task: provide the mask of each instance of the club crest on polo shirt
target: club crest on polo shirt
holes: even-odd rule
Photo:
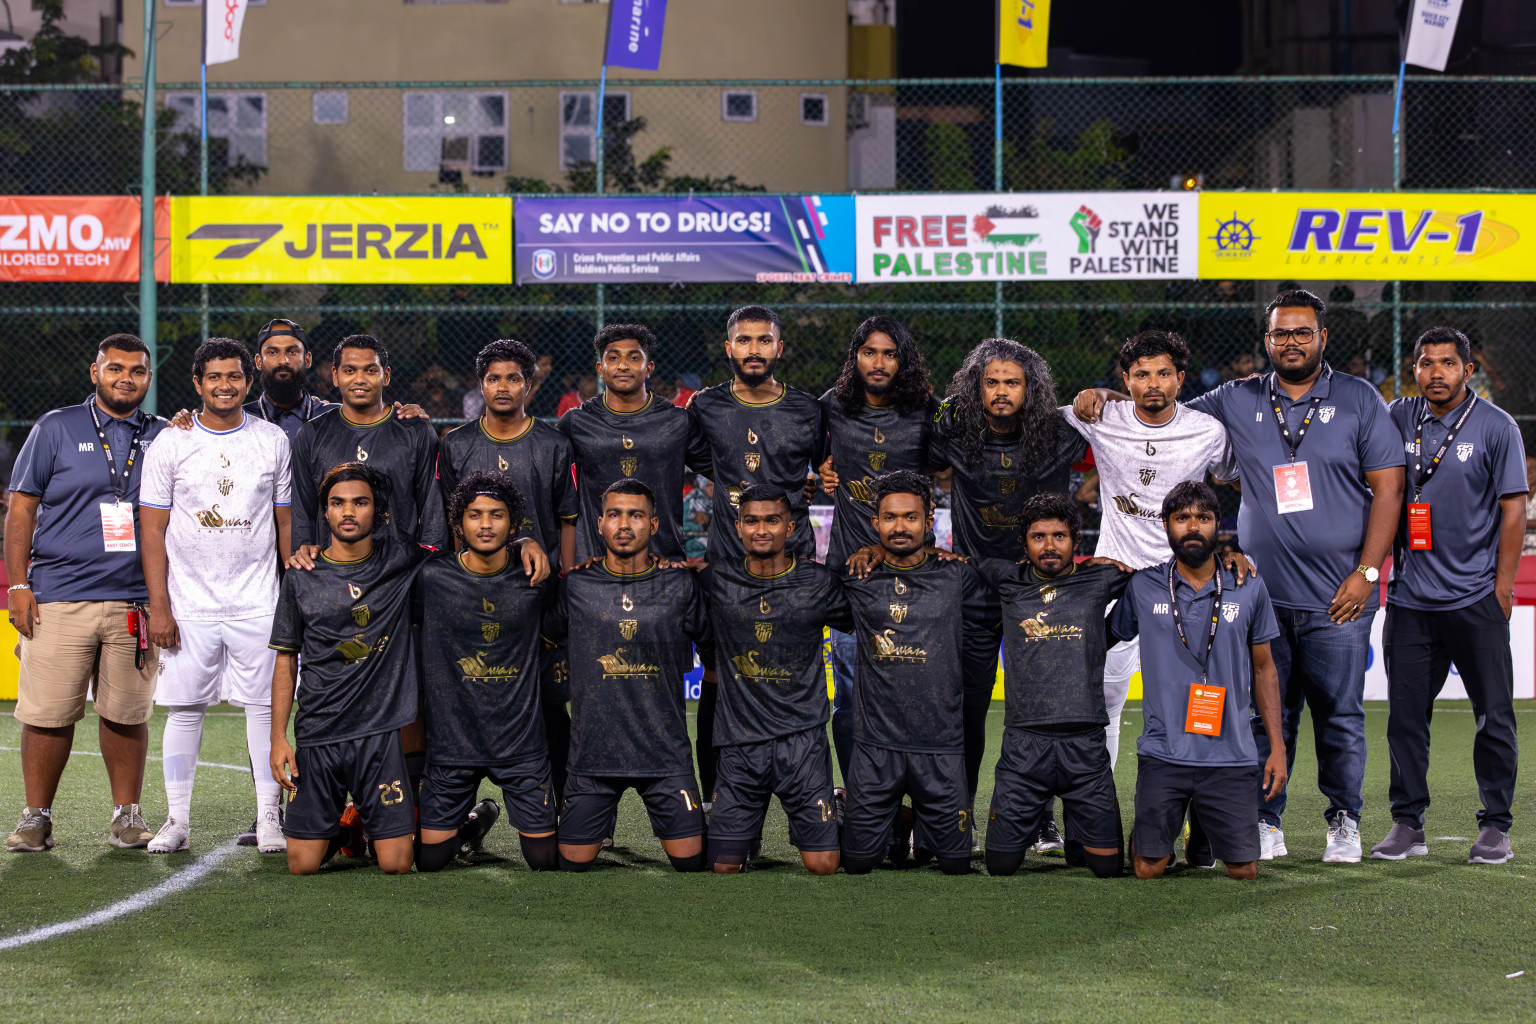
[[[1457,445],[1457,453],[1459,461],[1464,462],[1473,454],[1474,448],[1474,443],[1463,443]]]
[[[1321,422],[1325,424],[1329,423],[1335,414],[1336,407],[1332,406],[1322,406],[1318,412],[1318,416]]]
[[[1229,623],[1234,621],[1240,610],[1240,604],[1236,602],[1223,602],[1222,607],[1222,617]]]

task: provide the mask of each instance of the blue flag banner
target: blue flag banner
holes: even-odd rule
[[[605,65],[653,71],[658,70],[660,58],[666,11],[666,0],[611,0],[609,30],[605,59]]]
[[[852,283],[854,268],[854,198],[846,195],[758,195],[689,198],[624,196],[577,198],[518,198],[515,202],[515,255],[517,283],[677,282]]]

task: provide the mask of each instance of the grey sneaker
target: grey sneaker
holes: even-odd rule
[[[1484,827],[1480,831],[1477,839],[1473,845],[1468,858],[1468,864],[1503,864],[1512,860],[1513,855],[1508,833],[1492,827]]]
[[[147,826],[142,814],[140,805],[135,803],[123,806],[114,816],[111,823],[109,842],[112,846],[122,849],[146,848],[154,834]]]
[[[1428,852],[1424,831],[1402,821],[1396,821],[1385,838],[1373,847],[1370,855],[1372,859],[1399,861],[1412,857],[1427,856]]]
[[[13,852],[42,852],[53,848],[56,844],[53,835],[51,816],[43,813],[39,808],[25,807],[17,828],[7,838],[7,849]]]
[[[1361,860],[1362,844],[1358,827],[1345,810],[1339,810],[1328,823],[1327,836],[1327,845],[1322,859],[1324,863],[1357,863]]]

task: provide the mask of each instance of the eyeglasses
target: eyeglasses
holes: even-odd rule
[[[1266,333],[1268,337],[1277,343],[1283,343],[1291,339],[1304,344],[1311,341],[1319,332],[1311,328],[1301,327],[1302,328],[1270,330]]]

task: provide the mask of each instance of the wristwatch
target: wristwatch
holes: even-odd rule
[[[1377,568],[1365,565],[1361,565],[1357,567],[1356,571],[1365,577],[1368,583],[1374,584],[1378,582],[1380,576],[1380,572]]]

